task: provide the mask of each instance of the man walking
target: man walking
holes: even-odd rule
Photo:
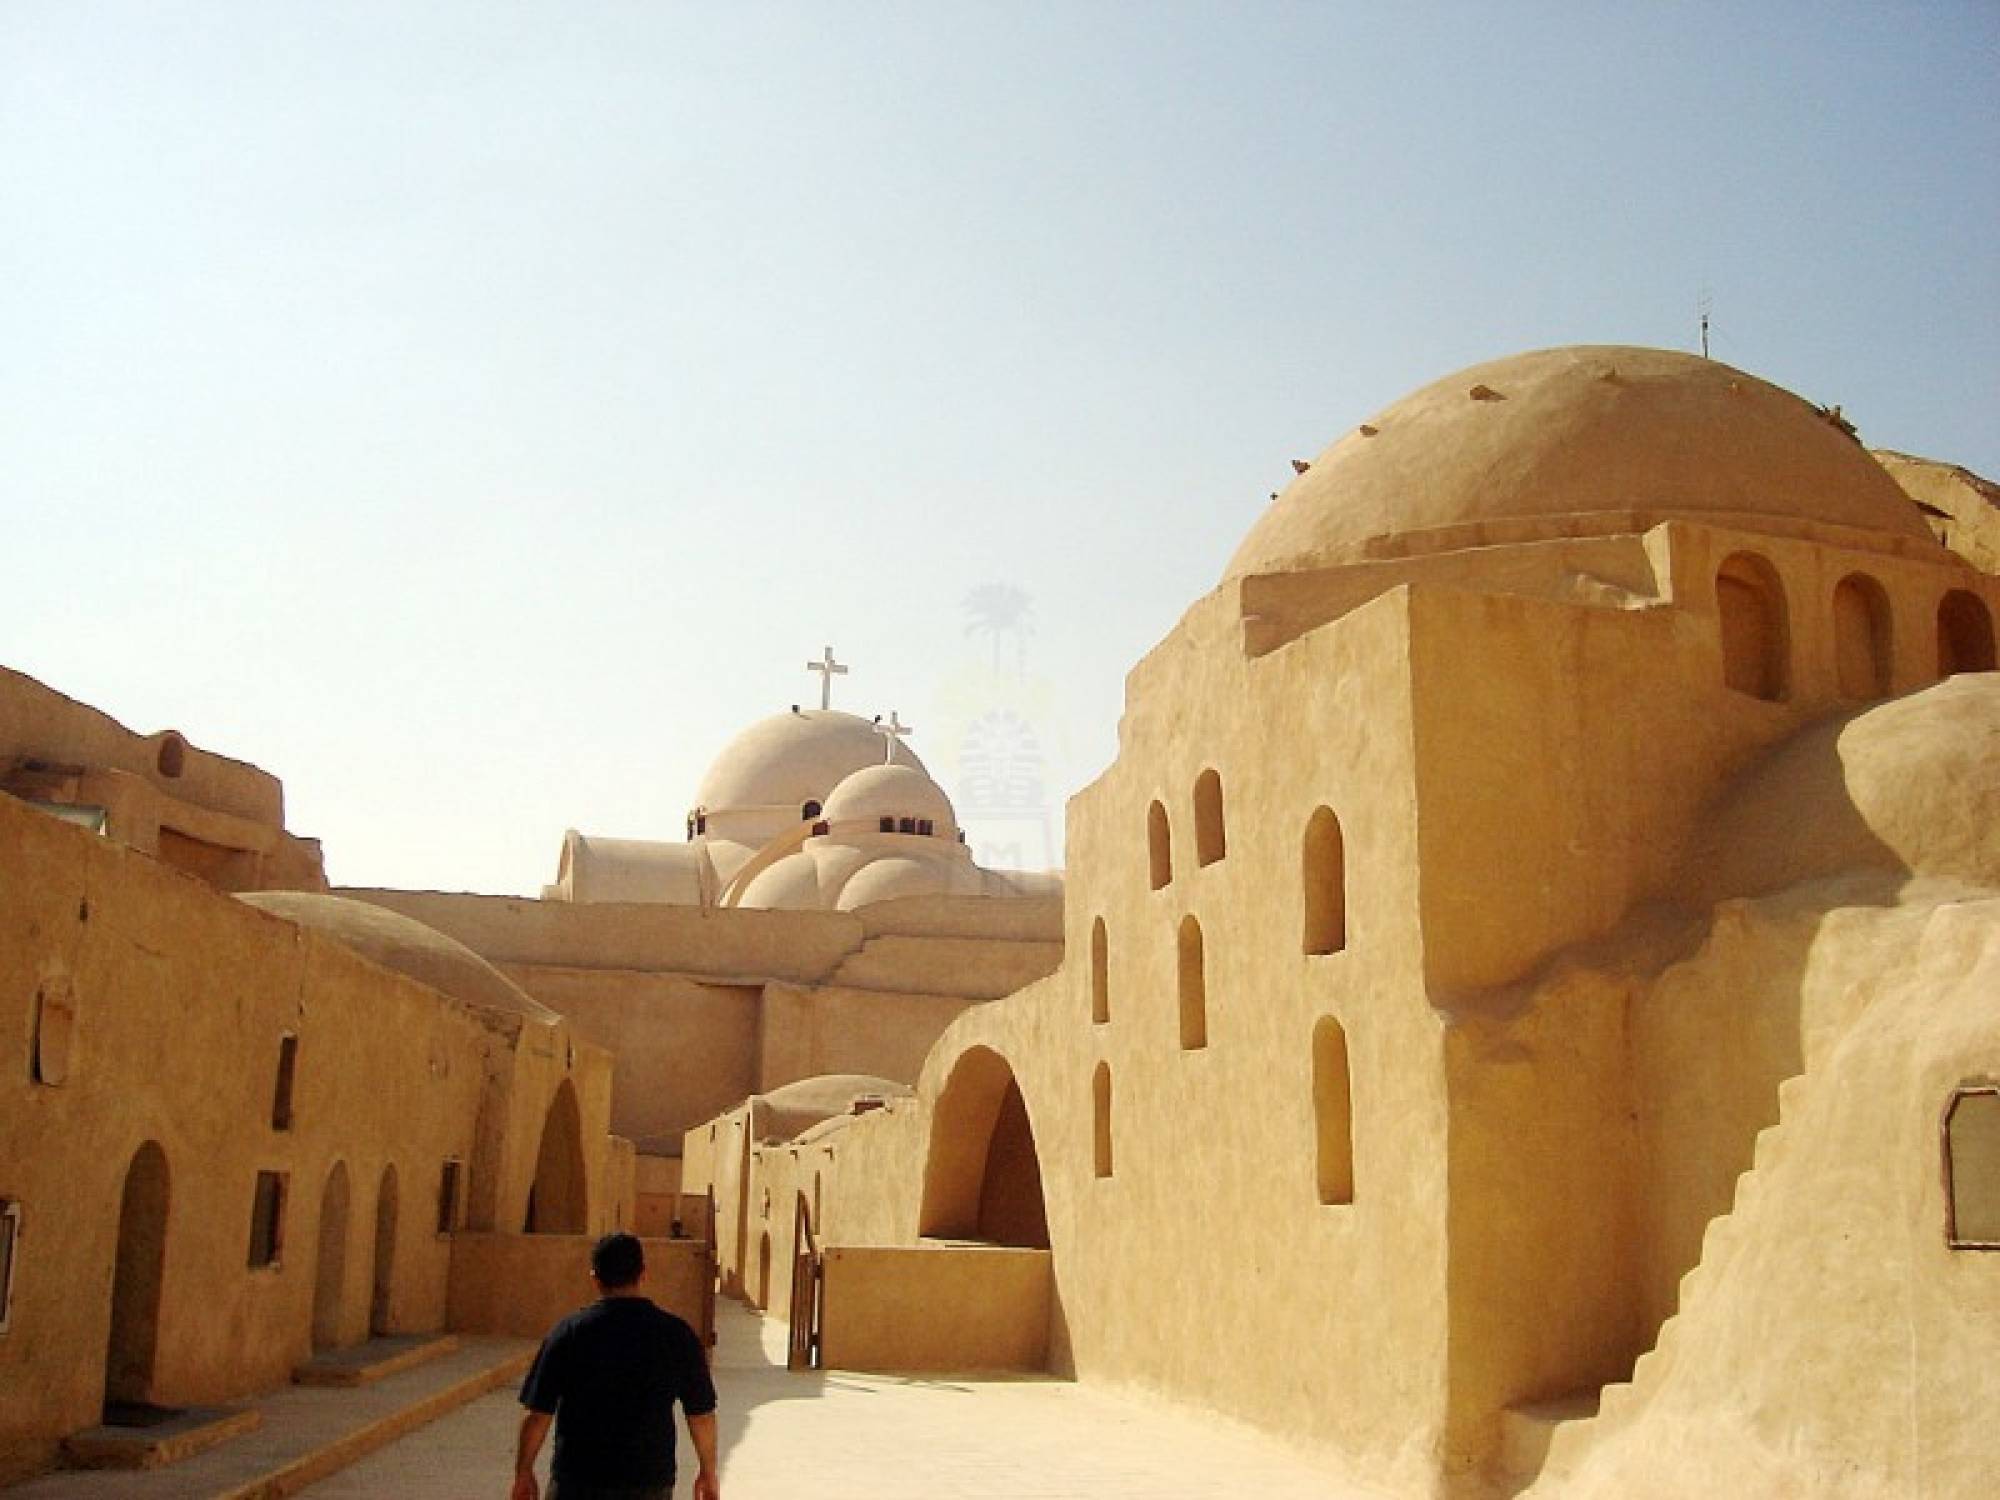
[[[673,1402],[680,1401],[699,1464],[691,1500],[720,1500],[714,1389],[700,1340],[686,1322],[654,1305],[640,1290],[645,1271],[642,1245],[633,1235],[620,1233],[598,1239],[590,1258],[599,1300],[560,1322],[545,1339],[519,1395],[524,1407],[511,1500],[541,1500],[533,1466],[552,1420],[557,1428],[548,1500],[669,1500],[675,1477]]]

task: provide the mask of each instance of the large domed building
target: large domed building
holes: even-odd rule
[[[1041,897],[1059,893],[1059,876],[986,871],[972,859],[949,798],[903,739],[901,727],[836,710],[794,708],[748,726],[723,748],[704,775],[686,821],[686,843],[677,844],[565,834],[556,881],[544,889],[545,899],[798,910],[846,910],[907,896]]]

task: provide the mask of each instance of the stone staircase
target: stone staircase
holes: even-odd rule
[[[1714,1293],[1744,1242],[1763,1187],[1785,1154],[1789,1122],[1797,1116],[1809,1079],[1803,1072],[1783,1081],[1778,1088],[1779,1118],[1756,1135],[1751,1166],[1738,1176],[1730,1210],[1711,1219],[1705,1228],[1698,1262],[1680,1280],[1676,1311],[1661,1324],[1653,1346],[1638,1358],[1629,1377],[1594,1390],[1581,1390],[1508,1408],[1501,1414],[1498,1456],[1501,1470],[1521,1487],[1570,1476],[1579,1460],[1612,1431],[1632,1418],[1672,1371],[1686,1318]]]

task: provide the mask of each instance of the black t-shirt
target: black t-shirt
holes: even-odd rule
[[[552,1472],[557,1479],[579,1484],[638,1487],[672,1485],[675,1469],[672,1403],[678,1399],[690,1418],[715,1411],[716,1396],[700,1341],[687,1323],[641,1296],[605,1297],[560,1322],[545,1339],[521,1389],[520,1400],[528,1409],[557,1416]]]

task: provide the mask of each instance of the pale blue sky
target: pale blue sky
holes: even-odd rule
[[[1482,358],[1569,341],[1692,345],[1697,295],[1712,292],[1718,356],[1848,412],[1868,442],[2000,469],[2000,5],[1591,5],[103,4],[8,1],[0,32],[0,659],[147,731],[169,726],[284,777],[295,830],[324,837],[335,881],[532,891],[552,875],[562,829],[676,838],[704,764],[734,728],[817,692],[801,664],[829,641],[854,667],[836,702],[914,722],[914,746],[952,786],[963,726],[992,709],[1026,717],[1049,755],[1049,813],[1111,757],[1125,671],[1215,579],[1288,465],[1413,386]],[[994,675],[989,641],[966,633],[965,594],[992,581],[1027,592],[1034,626]],[[1027,825],[974,832],[1037,863]]]

